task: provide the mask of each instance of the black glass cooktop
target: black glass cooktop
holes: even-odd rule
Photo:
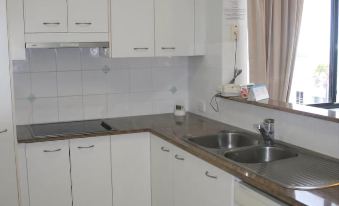
[[[68,122],[59,123],[43,124],[41,124],[31,125],[32,133],[34,137],[51,136],[62,136],[67,135],[84,134],[102,132],[114,130],[116,130],[117,129],[113,128],[105,122],[101,120],[92,120],[88,121]]]

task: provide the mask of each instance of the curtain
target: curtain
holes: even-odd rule
[[[250,83],[263,83],[267,85],[271,100],[272,99],[286,102],[288,101],[293,75],[294,66],[302,14],[303,4],[304,0],[248,0],[248,29],[249,57]]]

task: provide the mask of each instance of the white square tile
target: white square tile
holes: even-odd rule
[[[175,105],[174,100],[168,99],[169,100],[164,100],[154,101],[153,104],[153,113],[157,114],[166,113],[173,113]]]
[[[42,123],[57,122],[58,120],[58,107],[57,98],[37,98],[33,103],[33,123]]]
[[[112,94],[107,96],[108,108],[108,113],[107,117],[110,118],[117,117],[121,117],[128,116],[129,114],[129,109],[128,105],[129,95],[127,94]]]
[[[174,57],[174,59],[173,66],[177,68],[187,68],[188,66],[189,58],[187,57]]]
[[[111,65],[111,68],[114,69],[119,69],[117,70],[125,69],[129,69],[130,67],[130,66],[129,62],[131,58],[113,58],[109,60]]]
[[[67,72],[57,72],[57,78],[58,92],[58,96],[65,96],[82,95],[82,72],[80,71],[69,71]]]
[[[102,56],[102,52],[103,53],[100,49],[94,48],[82,48],[81,51],[81,59],[83,70],[100,70],[104,68],[106,66],[110,67],[110,62],[108,57]]]
[[[107,105],[106,96],[104,95],[92,95],[90,96],[84,96],[84,100],[83,98],[84,104],[84,118],[87,119],[101,119],[106,117],[107,115]]]
[[[108,88],[107,92],[110,93],[128,93],[130,89],[129,90],[130,82],[130,74],[129,70],[111,70],[107,75],[107,80]]]
[[[106,75],[103,71],[99,70],[100,71],[83,71],[83,89],[84,95],[90,95],[105,94],[106,92]]]
[[[16,99],[15,102],[15,110],[16,124],[19,125],[32,124],[32,116],[33,118],[32,109],[32,103],[27,99]]]
[[[170,69],[172,68],[165,68],[161,69],[152,69],[153,85],[154,92],[155,91],[168,91],[173,86],[175,86],[174,78],[172,74],[173,74],[173,71]]]
[[[32,94],[37,97],[56,97],[57,95],[57,82],[56,72],[39,72],[37,73],[31,73],[32,89]]]
[[[31,80],[30,73],[14,73],[13,77],[14,79],[14,90],[15,98],[26,98],[30,96],[31,92]]]
[[[152,59],[152,68],[165,68],[172,67],[174,64],[174,57],[156,57]]]
[[[34,72],[47,71],[56,71],[56,54],[55,49],[30,49],[30,70]]]
[[[129,113],[131,116],[140,115],[147,115],[152,114],[153,108],[152,97],[152,93],[133,93],[135,94],[130,94],[129,99]]]
[[[188,84],[189,74],[188,68],[174,68],[170,71],[172,72],[172,77],[173,81],[172,84],[176,86],[178,89],[179,90],[188,90]],[[210,85],[212,85],[216,82],[212,82],[212,84]]]
[[[80,49],[78,48],[63,48],[61,49],[57,49],[57,70],[60,71],[79,70],[81,70],[81,66]]]
[[[82,120],[83,118],[83,103],[82,96],[74,96],[70,97],[62,97],[58,98],[59,112],[59,121],[67,121]]]
[[[130,58],[126,59],[129,63],[129,67],[132,69],[148,69],[152,68],[152,62],[153,62],[152,58],[146,57],[138,58],[138,57],[136,58]]]
[[[27,59],[25,60],[13,60],[13,72],[30,72],[29,60]],[[28,58],[27,56],[26,58]]]
[[[150,69],[140,69],[136,70],[134,69],[132,70],[131,71],[131,77],[130,81],[131,87],[130,85],[131,91],[132,92],[148,92],[153,90],[152,79],[152,70]]]

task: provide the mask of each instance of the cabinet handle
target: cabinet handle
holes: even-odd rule
[[[75,25],[87,25],[88,26],[93,24],[90,22],[75,22]]]
[[[219,177],[211,175],[210,175],[208,171],[207,172],[206,170],[205,175],[210,178],[217,179]]]
[[[4,129],[0,131],[0,135],[2,133],[4,133],[8,132],[8,129]]]
[[[135,50],[148,50],[150,48],[145,48],[147,47],[143,48],[132,48]]]
[[[49,26],[47,25],[56,25],[54,26],[60,25],[60,22],[43,22],[43,25]]]
[[[165,152],[170,152],[170,150],[169,149],[165,147],[161,147],[161,150]]]
[[[91,146],[83,147],[84,146],[79,146],[78,149],[85,149],[94,148],[96,146],[92,145]]]
[[[175,157],[178,161],[179,160],[184,161],[185,159],[184,158],[179,156],[179,155],[176,154]]]
[[[62,150],[60,149],[56,149],[54,150],[43,150],[43,152],[47,153],[58,152]]]
[[[162,50],[175,50],[177,48],[175,47],[161,47]]]

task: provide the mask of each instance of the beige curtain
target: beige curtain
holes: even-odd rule
[[[271,100],[288,101],[289,94],[292,81],[295,58],[302,14],[303,2],[305,0],[248,0],[248,26],[249,30],[248,34],[249,46],[249,58],[250,80],[253,83],[263,83],[267,85]]]

